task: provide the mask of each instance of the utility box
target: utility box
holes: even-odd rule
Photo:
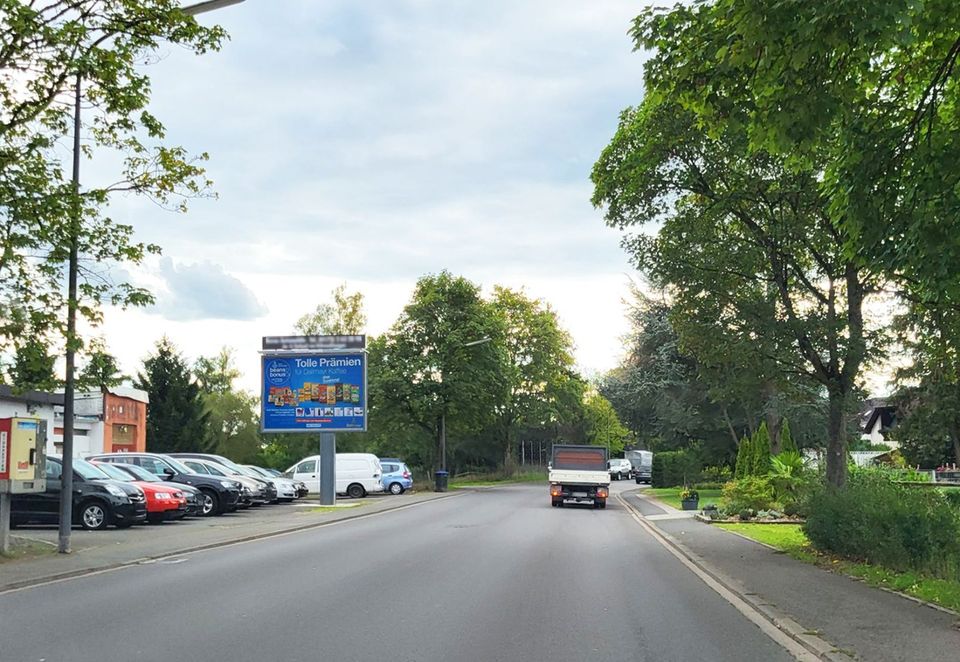
[[[0,494],[38,493],[46,491],[45,468],[45,450],[47,438],[46,421],[41,419],[17,417],[13,418],[0,418]]]

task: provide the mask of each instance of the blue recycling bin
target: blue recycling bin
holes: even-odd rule
[[[435,472],[435,492],[446,492],[448,488],[449,471],[440,470]]]

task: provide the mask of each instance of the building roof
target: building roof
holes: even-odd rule
[[[131,387],[118,386],[109,388],[108,391],[113,395],[120,397],[124,397],[148,404],[149,402],[149,396],[147,392],[142,390]]]
[[[64,398],[62,393],[49,393],[31,390],[21,391],[16,391],[13,387],[6,385],[0,385],[0,400],[4,400],[29,404],[63,405]]]

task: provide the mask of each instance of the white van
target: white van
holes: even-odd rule
[[[367,453],[337,453],[336,458],[336,493],[345,494],[353,498],[360,498],[369,493],[383,492],[382,475],[382,467],[377,456]],[[284,476],[304,482],[310,493],[320,493],[320,455],[314,455],[305,458],[285,471]]]

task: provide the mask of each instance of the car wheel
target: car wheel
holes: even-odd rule
[[[352,498],[361,498],[365,496],[366,492],[362,485],[354,483],[348,486],[347,491],[347,495]]]
[[[207,490],[202,490],[200,496],[200,515],[207,516],[221,514],[219,506],[219,498],[213,491]]]
[[[89,501],[81,505],[80,512],[80,522],[83,528],[89,530],[101,530],[106,528],[109,522],[109,509],[102,501]]]
[[[399,483],[394,482],[390,484],[389,489],[390,493],[394,495],[398,495],[403,494],[404,490],[403,486]]]
[[[641,484],[642,482],[640,478],[638,477],[634,479],[636,484]]]
[[[606,500],[604,500],[599,503],[599,508],[604,509],[606,508]]]

